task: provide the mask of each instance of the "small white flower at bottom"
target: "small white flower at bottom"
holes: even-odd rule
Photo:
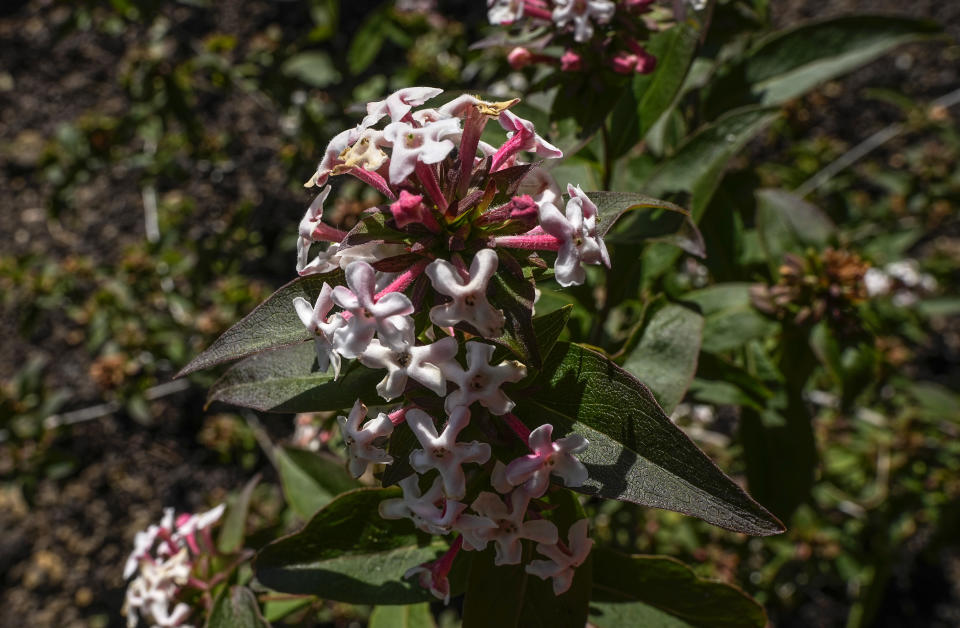
[[[444,492],[449,499],[461,499],[466,493],[466,479],[461,465],[472,462],[483,464],[490,458],[491,448],[489,444],[476,441],[468,443],[460,443],[456,441],[458,435],[469,424],[470,414],[465,406],[455,409],[442,433],[438,435],[433,419],[420,409],[409,410],[406,414],[406,421],[423,448],[410,453],[410,464],[420,474],[432,469],[437,469],[443,481]]]
[[[489,361],[496,349],[493,345],[475,341],[468,341],[466,347],[468,368],[464,371],[457,363],[452,361],[447,364],[445,370],[446,377],[457,384],[459,388],[448,395],[445,400],[445,409],[449,415],[458,407],[469,407],[475,400],[496,415],[502,415],[512,410],[515,404],[500,388],[506,382],[518,382],[526,376],[526,368],[517,361],[505,361],[495,366],[490,366]]]
[[[380,503],[378,509],[380,516],[385,519],[410,519],[418,529],[430,534],[447,535],[467,505],[444,498],[442,478],[437,477],[428,491],[421,495],[418,475],[412,474],[398,483],[403,492],[403,497],[387,499]]]
[[[528,444],[533,453],[518,458],[510,462],[505,471],[506,481],[515,486],[520,486],[533,497],[543,496],[549,485],[549,478],[552,473],[563,479],[565,486],[571,487],[582,486],[588,478],[588,470],[573,454],[580,453],[586,449],[589,443],[582,435],[574,434],[552,441],[553,425],[544,424],[531,431],[528,440]]]
[[[409,377],[413,379],[440,396],[446,395],[446,380],[440,366],[455,358],[458,348],[457,340],[452,337],[443,338],[429,345],[415,345],[413,329],[406,330],[401,342],[383,342],[373,339],[359,358],[360,362],[370,368],[387,368],[387,375],[377,386],[377,393],[388,401],[403,394]]]
[[[497,253],[491,249],[483,249],[477,252],[471,263],[468,282],[463,280],[457,267],[445,260],[439,258],[426,267],[425,271],[431,280],[433,288],[438,292],[452,298],[451,302],[434,306],[430,312],[430,321],[441,327],[450,327],[462,321],[470,325],[486,338],[496,338],[502,335],[505,319],[503,312],[491,306],[486,296],[488,282],[496,271],[498,264]]]
[[[481,516],[493,521],[497,528],[477,534],[482,545],[471,540],[470,544],[473,549],[481,549],[491,540],[495,545],[495,565],[520,564],[522,556],[521,539],[528,539],[540,543],[553,544],[557,542],[558,534],[556,526],[551,522],[541,519],[524,521],[525,516],[530,497],[521,491],[516,491],[508,496],[509,506],[496,494],[489,492],[482,492],[470,506]]]
[[[550,560],[532,560],[525,568],[526,572],[544,579],[553,577],[553,590],[556,596],[569,590],[573,580],[575,568],[581,565],[588,557],[594,541],[588,537],[588,519],[581,519],[571,525],[568,535],[569,546],[563,547],[559,544],[547,544],[541,543],[537,545],[537,551]]]
[[[394,426],[386,414],[381,413],[374,419],[364,422],[368,408],[358,399],[355,403],[348,417],[338,416],[337,420],[348,451],[348,463],[351,474],[357,478],[363,475],[370,463],[380,463],[389,464],[394,460],[380,445],[392,432]]]

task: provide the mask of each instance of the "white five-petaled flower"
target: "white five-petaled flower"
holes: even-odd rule
[[[315,185],[324,185],[331,174],[333,170],[340,161],[340,155],[349,147],[355,143],[364,129],[362,125],[345,130],[333,137],[328,144],[325,150],[324,156],[319,164],[315,173],[304,185],[304,187],[311,187]]]
[[[558,544],[539,543],[536,550],[550,560],[532,560],[525,568],[526,572],[544,579],[553,577],[553,590],[556,596],[565,592],[570,588],[574,575],[574,569],[583,563],[589,555],[594,541],[588,537],[588,519],[581,519],[570,526],[568,536],[569,546],[563,547]]]
[[[418,162],[425,164],[434,164],[443,160],[456,147],[450,137],[460,136],[460,121],[456,118],[445,118],[427,124],[419,128],[405,122],[392,122],[384,128],[384,139],[392,145],[389,169],[389,179],[391,184],[398,185],[413,173]]]
[[[411,519],[417,528],[430,534],[447,535],[462,512],[466,509],[466,505],[450,499],[445,499],[442,478],[437,477],[427,492],[421,495],[418,475],[412,474],[398,483],[403,492],[403,497],[388,499],[381,502],[378,509],[381,517],[387,519]]]
[[[334,380],[338,378],[341,365],[340,355],[334,350],[333,337],[336,330],[342,327],[345,323],[339,314],[328,318],[328,314],[334,305],[332,295],[333,290],[328,284],[324,283],[313,308],[304,297],[294,297],[293,304],[298,316],[308,331],[316,334],[315,341],[318,365],[321,372],[326,372],[329,366],[333,364],[334,374]]]
[[[470,506],[481,516],[493,521],[498,527],[478,534],[479,538],[483,541],[483,546],[470,542],[472,548],[481,549],[489,540],[495,543],[495,565],[520,564],[522,555],[521,539],[528,539],[539,543],[556,544],[558,537],[557,528],[553,523],[542,519],[523,521],[531,497],[522,492],[516,491],[507,497],[510,502],[510,507],[496,494],[489,492],[482,492]]]
[[[222,503],[217,506],[203,513],[195,514],[181,515],[181,519],[178,522],[174,539],[185,538],[195,534],[213,526],[222,516],[226,508],[226,504]]]
[[[341,416],[336,417],[347,449],[348,462],[350,473],[358,479],[366,470],[370,463],[380,463],[389,464],[394,460],[381,445],[392,432],[394,426],[386,414],[380,413],[376,418],[365,421],[367,410],[366,406],[358,399],[347,417]]]
[[[354,168],[362,168],[368,171],[376,171],[387,159],[387,155],[380,147],[387,145],[383,135],[383,131],[374,129],[364,129],[354,143],[342,151],[338,158],[338,163],[331,170],[331,174],[336,175],[349,172]]]
[[[596,232],[597,209],[594,204],[579,187],[568,184],[569,199],[566,206],[566,217],[551,201],[539,204],[539,217],[542,230],[561,241],[555,266],[555,276],[559,284],[564,287],[582,284],[586,276],[581,264],[585,263],[610,265],[609,255],[601,236]]]
[[[487,13],[489,23],[497,25],[508,25],[514,23],[523,16],[524,8],[524,4],[523,0],[487,0],[487,5],[488,9]]]
[[[414,333],[411,329],[405,330],[400,342],[371,340],[366,349],[359,357],[361,363],[371,368],[387,368],[387,375],[377,386],[377,393],[388,401],[401,395],[406,387],[408,378],[412,378],[440,396],[446,395],[446,381],[441,366],[453,359],[459,349],[456,339],[452,337],[446,337],[428,345],[415,345]]]
[[[459,388],[448,395],[445,400],[445,410],[450,415],[456,407],[468,407],[476,400],[496,415],[501,415],[510,411],[515,405],[500,388],[504,382],[518,382],[526,376],[526,367],[515,361],[504,361],[494,367],[488,363],[496,347],[492,345],[476,341],[468,341],[466,347],[468,368],[464,370],[456,363],[452,361],[446,365],[445,372],[447,378],[457,384]]]
[[[333,344],[341,355],[348,358],[358,357],[367,348],[375,333],[379,333],[380,338],[388,342],[402,342],[413,325],[412,320],[408,315],[412,313],[414,308],[406,296],[398,292],[392,292],[382,296],[378,301],[374,300],[376,289],[376,274],[372,266],[362,260],[348,264],[345,273],[348,287],[338,286],[333,289],[332,298],[335,303],[351,314],[345,325],[334,332]]]
[[[487,284],[497,269],[498,261],[496,252],[491,249],[481,249],[475,256],[471,263],[468,282],[464,280],[456,266],[445,260],[439,258],[426,267],[425,271],[430,278],[434,289],[438,292],[452,298],[451,302],[435,306],[430,310],[430,318],[433,323],[442,327],[450,327],[462,321],[469,324],[487,338],[495,338],[502,335],[505,318],[501,311],[492,307],[486,297]]]
[[[442,93],[443,89],[428,87],[411,87],[401,89],[388,96],[385,100],[367,103],[367,115],[363,120],[360,126],[370,126],[380,121],[384,116],[389,115],[392,122],[399,122],[411,111],[413,107],[422,105],[432,98]]]
[[[438,435],[433,419],[420,409],[409,410],[406,414],[406,421],[423,448],[410,453],[410,464],[419,473],[424,473],[431,469],[436,469],[443,481],[444,492],[449,499],[461,499],[466,493],[466,479],[461,465],[472,462],[483,464],[489,459],[491,452],[490,444],[474,441],[467,443],[460,443],[456,441],[458,435],[469,424],[470,414],[466,407],[459,407],[450,414],[449,420],[442,433]]]
[[[164,627],[181,626],[191,612],[190,606],[176,600],[180,587],[187,583],[192,567],[188,551],[184,548],[172,556],[163,560],[141,562],[139,576],[130,582],[126,591],[123,611],[126,615],[128,628],[133,628],[138,625],[140,617],[150,625]]]
[[[603,25],[611,20],[617,6],[609,0],[555,0],[555,7],[552,14],[552,18],[555,24],[561,28],[572,22],[574,29],[574,40],[579,43],[585,42],[591,38],[594,32],[593,21]]]
[[[500,124],[507,132],[508,141],[518,135],[519,146],[516,150],[531,152],[539,156],[549,158],[559,158],[563,156],[562,151],[542,138],[536,133],[533,123],[517,116],[509,111],[502,111],[497,118]]]
[[[575,434],[552,441],[553,425],[544,424],[531,431],[527,442],[533,453],[518,458],[510,462],[506,469],[505,479],[514,486],[523,485],[522,489],[534,497],[542,496],[548,488],[550,475],[554,474],[562,478],[566,486],[571,487],[582,486],[588,477],[587,469],[573,454],[582,452],[590,444],[582,435]]]

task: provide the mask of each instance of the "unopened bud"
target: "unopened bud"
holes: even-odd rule
[[[528,49],[521,47],[515,47],[508,53],[507,58],[508,62],[514,70],[518,70],[529,65],[533,62],[533,54]]]
[[[564,71],[580,71],[582,68],[582,57],[572,50],[568,49],[563,54],[561,57],[561,69]]]

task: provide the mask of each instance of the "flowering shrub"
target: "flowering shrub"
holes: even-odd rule
[[[559,340],[571,311],[567,307],[537,315],[538,283],[554,280],[561,286],[576,286],[586,280],[586,266],[611,266],[604,237],[618,217],[630,210],[686,214],[673,204],[632,194],[587,193],[569,181],[564,191],[536,158],[557,159],[563,155],[528,122],[509,111],[518,101],[490,102],[466,94],[431,107],[440,90],[408,87],[369,105],[363,121],[333,138],[308,186],[322,186],[300,224],[296,267],[300,278],[282,288],[190,364],[184,372],[255,353],[228,372],[211,390],[211,399],[273,411],[344,411],[337,417],[351,478],[376,477],[385,488],[362,488],[344,493],[321,509],[301,532],[266,546],[258,555],[254,568],[259,582],[278,591],[360,603],[403,604],[419,601],[426,592],[444,600],[466,591],[467,614],[481,612],[493,580],[529,575],[543,580],[543,588],[528,583],[531,598],[514,601],[522,608],[544,594],[564,600],[547,615],[570,613],[584,623],[592,584],[613,575],[592,572],[590,526],[573,491],[677,510],[736,531],[764,535],[782,531],[782,525],[718,470],[669,420],[646,387],[610,360],[591,349]],[[335,177],[349,174],[375,189],[385,199],[345,232],[323,221],[323,208]],[[486,126],[495,121],[506,135],[498,147],[480,140]],[[496,569],[520,568],[498,577]]]

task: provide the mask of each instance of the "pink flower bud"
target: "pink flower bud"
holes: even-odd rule
[[[525,226],[525,230],[533,229],[538,223],[538,208],[531,196],[526,194],[519,196],[515,196],[507,203],[482,215],[477,221],[478,225],[483,226],[500,223],[510,220],[518,221]]]
[[[582,57],[572,50],[568,49],[563,54],[561,57],[561,69],[564,71],[580,71],[582,68]]]
[[[422,224],[435,231],[439,228],[438,224],[430,211],[423,203],[423,197],[420,195],[415,195],[410,193],[405,190],[400,191],[399,199],[390,205],[391,212],[398,227],[402,228],[410,224]]]
[[[533,54],[528,49],[521,47],[515,47],[508,53],[507,58],[508,62],[514,70],[518,70],[529,65],[533,62]]]
[[[634,72],[638,58],[636,55],[624,52],[616,54],[610,61],[610,64],[614,72],[621,74],[631,74]]]
[[[655,70],[657,63],[656,57],[641,49],[637,54],[637,60],[635,66],[635,71],[640,74],[647,74],[651,73]]]

